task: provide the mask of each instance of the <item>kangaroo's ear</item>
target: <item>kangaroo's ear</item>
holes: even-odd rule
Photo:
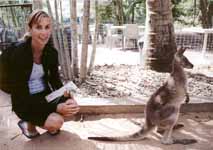
[[[186,48],[181,47],[177,49],[177,53],[179,54],[183,54],[187,48],[185,47]]]

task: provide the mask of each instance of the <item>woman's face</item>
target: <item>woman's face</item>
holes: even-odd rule
[[[32,38],[32,43],[35,45],[44,46],[48,41],[51,34],[52,29],[51,24],[51,19],[48,17],[42,17],[40,21],[37,23],[33,23],[31,29],[30,27],[30,31]]]

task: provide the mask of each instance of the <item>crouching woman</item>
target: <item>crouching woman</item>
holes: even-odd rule
[[[42,127],[48,131],[52,135],[58,134],[64,122],[64,117],[70,117],[74,115],[79,111],[79,107],[76,102],[72,97],[62,101],[62,100],[56,103],[48,103],[45,98],[46,95],[59,88],[62,86],[62,82],[60,80],[58,70],[58,54],[56,50],[52,47],[49,41],[52,32],[51,19],[49,15],[45,12],[41,10],[35,10],[29,16],[27,24],[29,36],[24,40],[13,45],[2,53],[0,57],[0,88],[4,91],[11,94],[12,102],[12,109],[21,120],[18,123],[18,125],[22,131],[25,136],[29,138],[33,138],[39,135],[39,133],[36,129],[36,126]]]

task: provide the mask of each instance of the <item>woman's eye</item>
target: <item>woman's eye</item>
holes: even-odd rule
[[[38,25],[37,27],[36,25],[36,29],[42,29],[42,26]]]
[[[46,26],[45,29],[50,29],[50,26]]]

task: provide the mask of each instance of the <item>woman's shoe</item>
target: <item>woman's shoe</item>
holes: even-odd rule
[[[19,128],[21,129],[23,134],[28,138],[31,139],[36,137],[40,135],[38,131],[35,129],[35,131],[29,131],[28,128],[28,122],[22,120],[21,119],[18,123]]]

